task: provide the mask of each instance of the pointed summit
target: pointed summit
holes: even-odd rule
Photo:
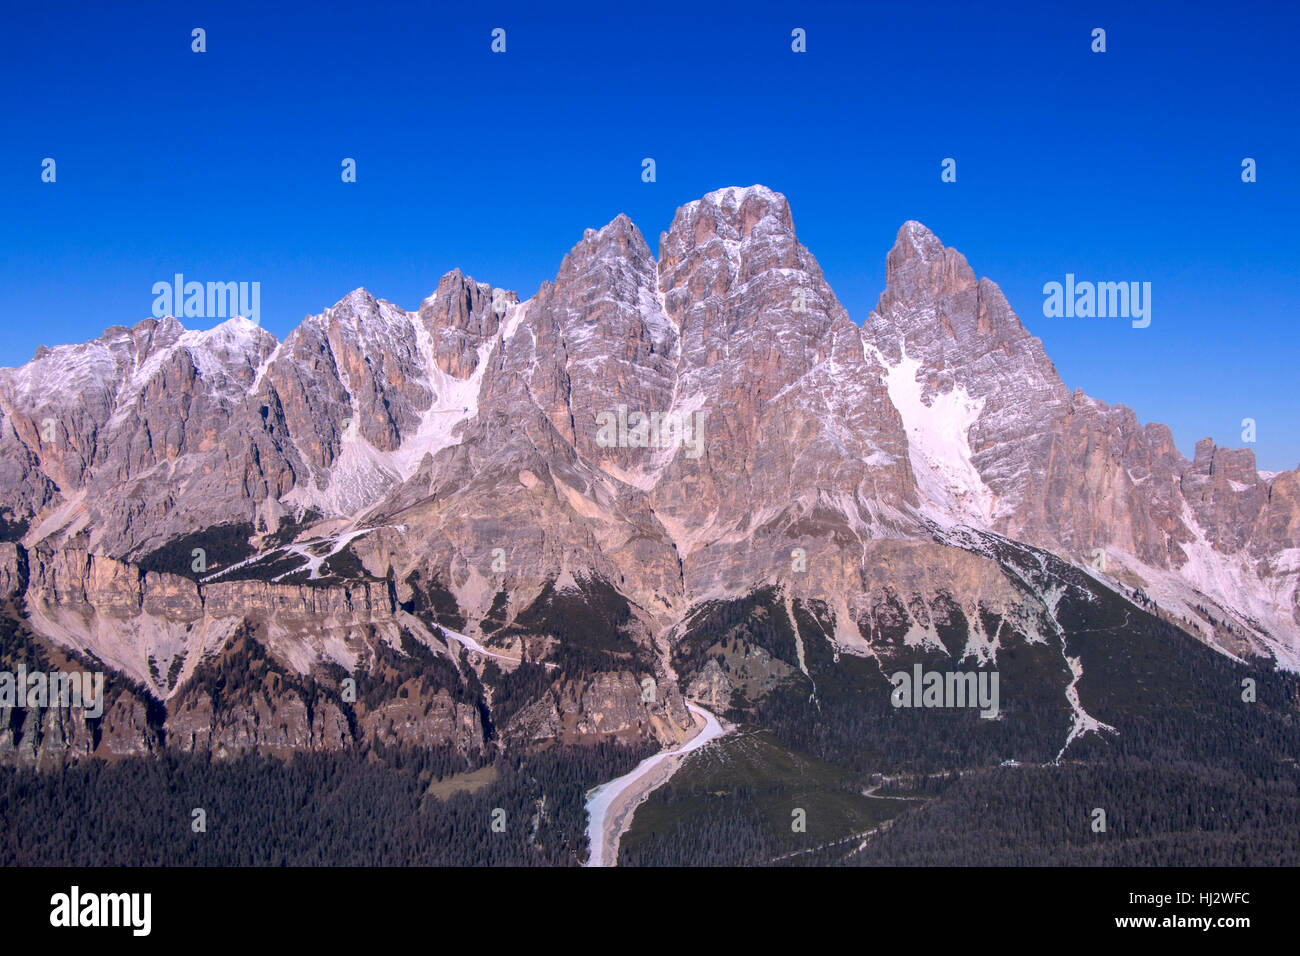
[[[113,329],[88,344],[44,350],[28,366],[0,372],[0,496],[35,552],[69,551],[31,579],[87,566],[87,548],[112,560],[173,552],[183,559],[197,530],[253,527],[265,548],[282,514],[319,524],[289,531],[334,537],[333,574],[361,570],[339,601],[392,614],[434,579],[466,622],[514,620],[559,579],[608,581],[645,633],[668,639],[698,601],[729,600],[773,583],[835,611],[822,630],[842,649],[909,643],[912,597],[940,585],[978,620],[991,600],[1008,626],[973,628],[974,649],[1048,632],[1059,589],[1021,603],[1020,592],[1043,585],[1033,561],[1002,576],[987,531],[1070,559],[1135,586],[1239,657],[1267,647],[1300,666],[1299,480],[1293,472],[1260,482],[1252,454],[1201,443],[1191,463],[1177,453],[1169,428],[1141,424],[1131,410],[1070,392],[997,287],[917,220],[903,223],[889,249],[880,305],[858,326],[837,300],[812,253],[798,242],[787,197],[758,185],[720,189],[680,206],[654,257],[637,227],[623,214],[578,236],[555,275],[522,304],[513,293],[451,270],[413,313],[358,288],[290,333],[283,343],[241,319],[188,333],[173,317]],[[233,576],[218,585],[258,610],[287,653],[305,661],[320,647],[281,639],[306,601],[265,601],[266,576],[323,554],[276,548],[240,595]],[[97,648],[162,630],[121,621],[107,613]],[[149,646],[130,644],[137,678],[150,681]],[[525,650],[545,655],[553,639],[540,632]],[[948,602],[925,619],[957,619]],[[496,571],[496,548],[508,552],[508,571]]]
[[[377,307],[377,299],[364,287],[357,287],[342,298],[332,308],[336,311],[370,311]]]
[[[713,191],[705,195],[698,203],[718,207],[729,212],[759,208],[770,210],[793,230],[788,199],[782,194],[758,183],[747,187],[732,186]]]
[[[585,230],[582,238],[565,256],[555,282],[562,284],[581,276],[588,275],[597,267],[602,265],[619,272],[624,268],[620,263],[629,263],[632,269],[641,279],[633,280],[635,284],[643,283],[653,286],[654,264],[652,253],[641,232],[626,214],[620,214],[599,230],[589,228]]]
[[[479,282],[455,268],[442,276],[434,293],[423,300],[418,311],[421,320],[432,335],[439,328],[451,329],[479,338],[494,335],[499,325],[501,308],[494,309],[494,298],[498,307],[512,305],[518,301],[517,294],[507,290],[494,290],[490,284]]]
[[[715,238],[728,242],[742,242],[769,237],[783,237],[793,242],[795,234],[790,208],[785,196],[759,184],[747,187],[728,187],[710,192],[700,199],[688,203],[679,208],[668,231],[661,236],[660,245],[661,258],[677,248],[702,245]]]
[[[905,301],[917,301],[943,295],[950,295],[974,288],[979,282],[962,253],[945,246],[932,231],[917,221],[909,220],[899,229],[895,242],[886,259],[886,291],[881,303],[892,294],[900,297]]]
[[[825,281],[813,255],[797,241],[787,198],[763,186],[721,188],[678,208],[669,229],[660,238],[659,291],[664,294],[669,315],[680,323],[685,315],[701,307],[710,312],[716,299],[737,293],[762,274],[784,272],[784,282],[820,291]],[[740,319],[748,326],[766,310],[788,311],[789,300],[784,289],[767,303],[751,302]]]

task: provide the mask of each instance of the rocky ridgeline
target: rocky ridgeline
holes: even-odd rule
[[[759,186],[719,190],[678,210],[655,255],[625,215],[585,235],[531,299],[450,272],[414,313],[357,290],[280,341],[241,318],[195,333],[170,318],[110,329],[92,343],[43,349],[23,368],[0,370],[1,590],[41,641],[99,660],[166,704],[165,746],[329,747],[364,739],[443,741],[469,749],[488,741],[679,736],[688,725],[671,658],[699,611],[770,586],[783,602],[825,608],[825,629],[837,652],[873,656],[887,631],[926,645],[950,605],[974,623],[984,608],[1015,622],[1021,639],[1051,631],[1052,586],[1031,587],[987,545],[990,535],[1051,551],[1219,649],[1300,669],[1300,478],[1257,473],[1252,452],[1199,443],[1191,462],[1177,452],[1169,429],[1069,389],[999,290],[919,223],[905,222],[885,260],[884,293],[860,327],[848,316],[795,231],[786,198]],[[280,680],[328,680],[329,668],[374,670],[382,647],[409,659],[412,640],[454,675],[377,717],[295,690],[225,716],[195,683],[242,640],[264,647]],[[473,664],[464,645],[439,635],[439,621],[487,649]],[[996,650],[1000,638],[969,626],[968,646]],[[723,676],[712,672],[692,691],[718,696]],[[640,699],[645,677],[659,682],[655,706]],[[189,561],[199,551],[212,563],[200,574]]]

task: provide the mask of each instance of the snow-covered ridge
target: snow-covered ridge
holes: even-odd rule
[[[757,197],[766,202],[783,204],[787,201],[783,195],[761,184],[755,184],[747,187],[733,186],[723,187],[705,194],[701,199],[685,205],[710,204],[733,209],[743,205],[744,201],[751,196]]]

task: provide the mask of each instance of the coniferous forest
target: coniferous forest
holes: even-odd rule
[[[0,770],[0,865],[201,865],[205,866],[462,865],[554,866],[579,864],[586,855],[585,792],[611,774],[624,773],[647,754],[640,749],[606,744],[581,748],[556,748],[524,757],[497,759],[495,780],[475,792],[459,792],[442,799],[428,794],[430,785],[465,769],[463,758],[451,752],[390,750],[372,759],[350,754],[302,753],[289,760],[249,755],[226,761],[188,754],[133,758],[114,763],[90,761],[53,771]],[[204,811],[205,832],[195,832],[195,809]]]
[[[708,666],[736,681],[723,715],[737,730],[694,755],[640,807],[620,846],[620,865],[1254,865],[1300,864],[1299,679],[1288,673],[1234,660],[1193,640],[1169,623],[1099,588],[1089,597],[1063,597],[1057,611],[1067,630],[1065,651],[1083,662],[1077,700],[1102,728],[1075,735],[1065,691],[1072,680],[1060,646],[1010,641],[996,660],[1002,689],[998,720],[984,720],[973,709],[900,709],[891,705],[887,670],[880,661],[834,653],[819,606],[795,603],[792,616],[766,591],[704,609],[675,650],[675,666],[684,687]],[[493,736],[481,752],[374,745],[366,750],[224,757],[166,749],[152,756],[81,761],[62,767],[0,769],[0,865],[578,865],[587,857],[587,791],[628,771],[656,748],[613,744],[513,748]],[[379,647],[379,666],[357,684],[360,701],[381,702],[412,678],[428,679],[466,704],[483,697],[479,681],[461,682],[452,664],[406,639],[400,649]],[[545,665],[527,662],[507,673],[489,661],[482,677],[496,688],[490,717],[505,722],[556,679]],[[269,665],[257,642],[244,641],[190,678],[216,701],[245,673]],[[610,668],[604,630],[573,614],[562,662],[567,673],[595,673]],[[954,611],[950,627],[938,629],[948,651],[920,650],[907,660],[941,669],[966,639],[964,623]],[[50,652],[9,628],[3,648],[8,665],[47,666]],[[549,607],[543,631],[570,608]]]

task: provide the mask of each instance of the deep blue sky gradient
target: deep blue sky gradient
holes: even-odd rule
[[[182,271],[190,280],[260,280],[262,323],[279,336],[358,286],[412,309],[451,267],[530,296],[583,233],[626,211],[655,248],[676,207],[720,186],[763,183],[788,195],[798,231],[855,320],[862,321],[883,289],[884,256],[905,219],[919,219],[1001,286],[1026,325],[1041,338],[1067,384],[1171,426],[1185,455],[1202,435],[1239,447],[1243,417],[1257,420],[1260,468],[1294,468],[1300,460],[1298,176],[1296,8],[1293,4],[1101,3],[948,4],[702,3],[537,4],[281,4],[277,3],[6,4],[0,70],[0,366],[27,362],[37,345],[81,341],[150,315],[153,284]],[[1123,319],[1044,319],[1042,285],[1069,272],[1083,279],[1153,283],[1153,324],[1139,331]],[[958,183],[940,183],[940,159],[958,159]],[[207,29],[208,53],[190,53],[190,28]],[[342,157],[358,159],[358,183],[340,182]],[[492,55],[489,32],[507,28],[508,53]],[[1107,29],[1108,53],[1090,53],[1090,30]],[[44,156],[58,160],[58,183],[39,181]],[[808,53],[790,52],[790,30],[807,29]],[[1256,158],[1260,181],[1242,184],[1240,161]],[[656,158],[658,182],[641,182],[641,159]]]

